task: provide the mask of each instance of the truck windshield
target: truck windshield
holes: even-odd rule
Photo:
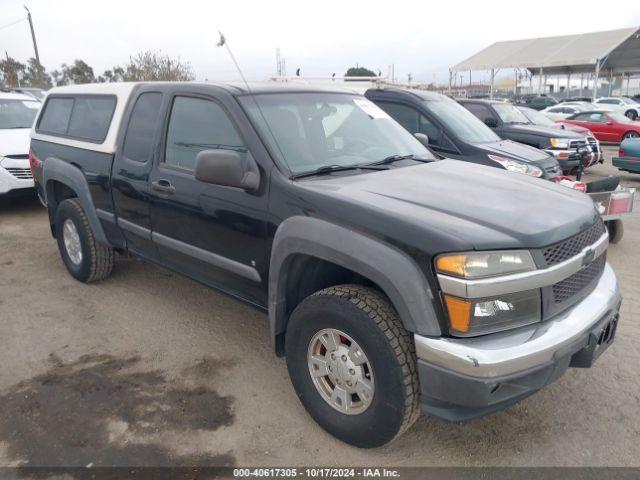
[[[531,123],[523,113],[519,109],[512,105],[506,104],[497,103],[492,105],[499,116],[501,120],[505,123],[520,123],[527,124]]]
[[[410,155],[423,159],[436,159],[433,155],[416,139],[372,102],[360,96],[336,93],[280,93],[274,94],[262,94],[243,97],[239,100],[275,155],[286,164],[293,174],[313,171],[325,166],[350,166],[372,164],[394,155]]]
[[[24,100],[0,99],[0,129],[32,128],[31,127],[40,106],[40,102],[33,100]]]
[[[493,131],[474,115],[455,101],[447,99],[441,100],[425,101],[426,108],[445,125],[447,126],[450,133],[463,141],[471,143],[487,143],[500,141],[500,138]]]

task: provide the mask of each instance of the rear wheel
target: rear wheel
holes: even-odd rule
[[[635,131],[629,131],[624,134],[622,138],[625,139],[633,138],[637,138],[640,137],[640,133],[639,133]]]
[[[55,227],[56,238],[63,262],[73,277],[82,282],[90,282],[104,279],[110,275],[113,267],[114,259],[114,252],[112,248],[99,244],[95,239],[85,212],[77,198],[73,198],[62,201],[56,210]]]
[[[635,121],[638,116],[637,112],[634,110],[628,110],[625,114],[628,118]]]
[[[386,298],[376,290],[356,285],[344,285],[328,288],[318,292],[301,302],[291,315],[286,334],[287,365],[293,385],[303,405],[319,425],[341,440],[359,447],[370,448],[384,445],[399,436],[413,424],[419,413],[419,392],[414,345],[409,333],[404,329],[395,311]]]

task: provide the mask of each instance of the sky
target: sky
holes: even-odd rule
[[[605,8],[606,2],[590,0],[480,1],[440,1],[369,2],[325,0],[321,2],[289,1],[206,1],[184,0],[177,1],[115,0],[95,2],[90,0],[0,0],[0,51],[23,62],[34,54],[30,34],[23,5],[27,4],[32,14],[41,61],[48,71],[59,69],[61,64],[81,59],[93,67],[96,76],[115,65],[127,63],[129,57],[141,51],[154,50],[189,61],[198,80],[238,80],[239,76],[226,51],[216,47],[218,31],[222,32],[248,80],[263,80],[276,74],[276,47],[280,49],[289,76],[299,67],[303,76],[341,75],[351,66],[360,65],[387,74],[389,64],[395,64],[396,79],[406,82],[409,72],[415,81],[447,83],[448,68],[496,41],[569,34],[640,26],[640,0],[618,0],[613,8]],[[483,81],[487,74],[474,72],[473,80]]]

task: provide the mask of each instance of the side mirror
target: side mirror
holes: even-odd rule
[[[484,122],[488,127],[492,128],[496,128],[498,127],[498,123],[496,119],[492,117],[489,117],[485,118]]]
[[[426,134],[422,133],[414,133],[414,137],[418,140],[419,140],[421,144],[427,148],[430,148],[429,142],[429,138]]]
[[[254,191],[259,188],[260,180],[259,168],[248,152],[245,161],[237,151],[218,149],[200,151],[196,157],[195,178],[200,181],[212,184],[240,188],[249,191]]]

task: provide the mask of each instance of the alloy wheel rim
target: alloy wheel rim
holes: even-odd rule
[[[74,265],[80,265],[83,257],[81,243],[78,231],[73,221],[69,219],[66,219],[63,225],[63,239],[67,255]]]
[[[340,330],[328,328],[317,332],[311,340],[308,349],[308,368],[315,387],[320,395],[329,405],[343,414],[352,415],[363,413],[371,404],[374,396],[375,386],[373,369],[364,351],[350,336]]]

